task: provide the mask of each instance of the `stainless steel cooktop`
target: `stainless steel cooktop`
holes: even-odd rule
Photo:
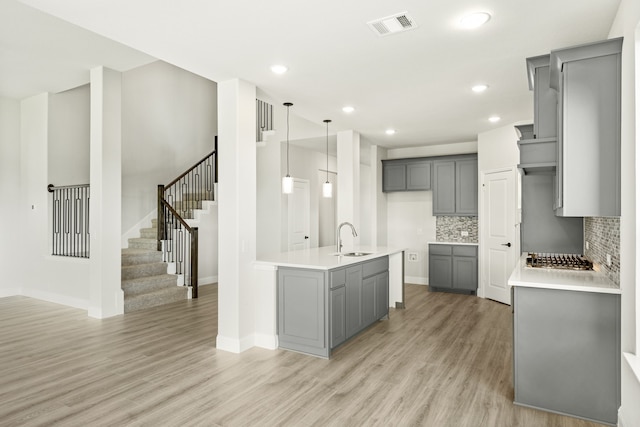
[[[575,254],[540,253],[528,253],[526,260],[526,264],[528,267],[539,268],[546,268],[572,270],[580,270],[589,271],[593,270],[593,263],[583,255]]]

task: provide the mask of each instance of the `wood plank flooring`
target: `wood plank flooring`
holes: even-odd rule
[[[470,296],[429,292],[426,286],[406,285],[406,310],[391,310],[389,320],[381,321],[336,350],[330,361],[281,350],[272,351],[255,348],[238,355],[216,350],[217,316],[217,285],[200,288],[200,298],[102,320],[88,318],[86,312],[24,297],[0,298],[0,426],[439,426],[532,426],[585,427],[597,424],[513,405],[511,366],[511,307]]]

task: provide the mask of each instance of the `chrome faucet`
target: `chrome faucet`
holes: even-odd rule
[[[336,234],[336,252],[340,253],[343,245],[342,246],[342,241],[340,236],[341,228],[345,225],[347,225],[351,227],[353,237],[357,237],[357,233],[354,226],[351,223],[347,222],[343,222],[338,226]]]

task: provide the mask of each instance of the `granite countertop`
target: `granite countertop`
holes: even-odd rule
[[[329,270],[401,252],[406,249],[399,248],[358,246],[352,247],[343,247],[341,253],[356,252],[365,252],[370,254],[363,256],[335,256],[336,250],[335,246],[329,246],[286,252],[281,252],[259,255],[254,265],[302,268],[321,270]]]
[[[438,241],[440,242],[428,242],[428,244],[433,244],[452,245],[466,245],[477,246],[480,244],[476,242],[475,243],[465,242],[444,242]]]
[[[617,294],[621,293],[620,288],[601,272],[597,271],[583,271],[540,268],[535,268],[526,266],[526,260],[527,254],[525,253],[520,258],[508,281],[508,286],[516,286],[578,291]]]

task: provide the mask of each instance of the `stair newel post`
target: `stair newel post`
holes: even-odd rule
[[[162,241],[165,240],[165,220],[164,207],[162,202],[164,198],[164,185],[158,185],[157,198],[157,246],[157,250],[160,251],[162,250]]]
[[[198,237],[198,227],[193,227],[191,234],[191,256],[190,260],[191,278],[192,294],[192,298],[197,298],[198,296]]]

